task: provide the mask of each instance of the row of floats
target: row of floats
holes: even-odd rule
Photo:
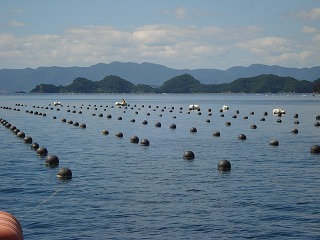
[[[18,128],[10,123],[6,119],[0,118],[0,123],[6,128],[12,131],[13,135],[14,134],[19,138],[23,139],[23,142],[27,144],[31,144],[31,149],[35,151],[38,155],[42,157],[46,157],[45,164],[50,167],[58,167],[59,165],[59,158],[55,155],[48,155],[48,149],[44,147],[40,147],[38,143],[34,142],[31,136],[26,136],[26,134]],[[57,173],[57,178],[67,180],[72,178],[72,171],[68,168],[63,167],[62,169],[61,167]]]

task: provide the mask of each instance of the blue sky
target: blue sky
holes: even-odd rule
[[[145,62],[155,63],[178,69],[189,68],[189,69],[206,68],[226,69],[233,66],[247,66],[256,63],[302,68],[320,65],[320,0],[178,0],[54,0],[0,0],[0,68],[36,68],[40,66],[89,66],[100,62],[107,63],[115,61],[140,63]]]

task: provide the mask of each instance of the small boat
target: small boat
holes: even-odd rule
[[[280,108],[277,108],[273,109],[273,114],[285,114],[285,110]]]
[[[189,105],[189,110],[200,110],[200,106],[196,104],[192,104],[194,105]]]
[[[121,102],[115,102],[115,106],[127,106],[128,105],[126,101],[123,99],[122,98]]]
[[[229,110],[229,106],[225,105],[222,107],[222,110]]]
[[[56,106],[61,106],[63,104],[61,102],[57,101],[53,103],[55,107]]]

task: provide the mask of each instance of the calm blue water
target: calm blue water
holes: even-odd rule
[[[201,95],[26,95],[0,96],[0,117],[8,121],[60,159],[59,168],[49,168],[44,165],[45,158],[41,158],[10,130],[0,125],[1,170],[0,175],[0,209],[12,213],[20,220],[26,240],[87,239],[320,239],[320,154],[310,154],[310,146],[320,143],[320,127],[315,127],[316,115],[320,115],[320,97],[309,95],[238,95],[205,94]],[[57,179],[56,174],[60,167],[69,167],[73,173],[73,180],[63,181]],[[217,170],[217,163],[224,158],[232,163],[232,171],[223,173]],[[133,135],[150,140],[150,146],[146,147],[130,143],[130,139]],[[281,117],[282,123],[277,122],[278,116],[272,115],[272,108],[284,108],[287,113]],[[87,128],[83,129],[61,121],[62,118],[87,124]],[[183,153],[188,150],[194,151],[196,158],[192,161],[183,160]],[[189,104],[200,104],[201,116],[196,112],[187,113]],[[112,106],[124,97],[130,105],[127,109]],[[221,118],[219,110],[224,104],[231,108]],[[279,146],[270,146],[269,141],[273,139],[279,140]],[[237,140],[240,133],[247,135],[246,141]],[[53,101],[62,101],[63,106],[55,107]],[[211,136],[214,131],[221,131],[221,137]],[[190,133],[190,127],[197,127],[198,133]],[[114,137],[116,132],[123,132],[123,138]],[[293,128],[299,129],[298,135],[290,133]],[[27,113],[26,110],[40,113],[46,116]],[[102,135],[101,130],[108,130],[110,135]],[[154,124],[159,121],[163,125],[157,129]],[[170,124],[176,124],[177,129],[170,129]],[[258,129],[250,129],[251,124],[256,124]],[[227,121],[231,121],[231,127],[224,126]],[[212,109],[212,116],[208,115],[208,108]],[[299,114],[298,119],[293,118],[295,113]],[[237,109],[240,113],[233,119]],[[111,114],[112,118],[108,119],[106,114]],[[147,126],[141,123],[147,119]],[[299,124],[294,124],[295,120],[299,120]],[[270,115],[262,116],[267,111]]]

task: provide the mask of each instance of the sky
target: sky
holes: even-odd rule
[[[99,63],[110,63],[115,61],[140,63],[147,62],[159,64],[178,69],[227,69],[233,66],[248,66],[255,63],[298,68],[320,66],[320,0],[53,0],[0,0],[0,69],[15,69],[54,66],[66,67],[75,66],[87,67]]]

